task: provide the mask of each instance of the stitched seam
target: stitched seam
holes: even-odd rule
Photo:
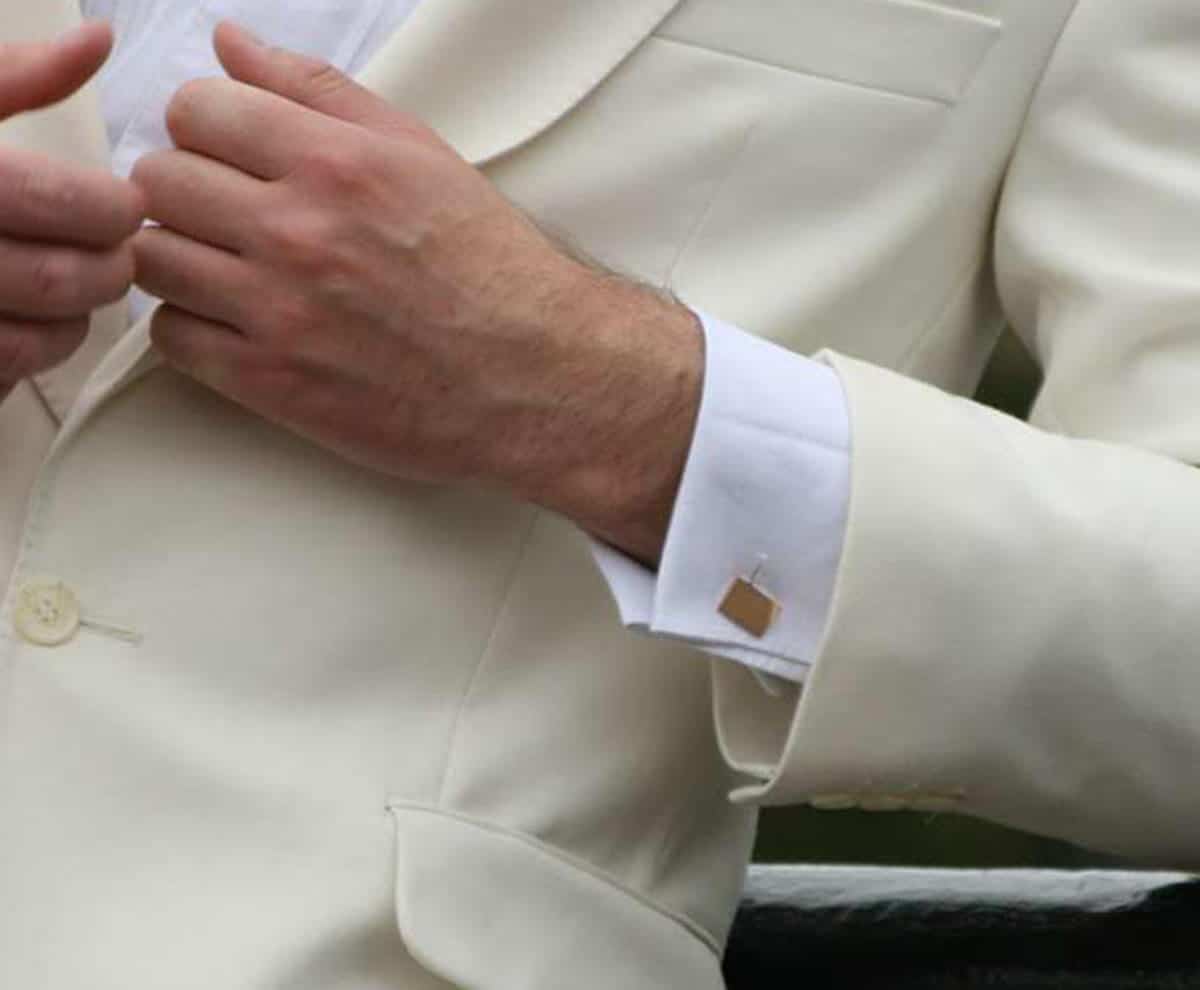
[[[905,352],[897,367],[904,372],[908,370],[932,335],[941,329],[953,304],[959,300],[967,284],[981,268],[987,251],[975,257],[956,283],[955,287],[938,312],[932,324],[913,341]],[[1042,67],[1037,80],[1030,92],[1021,123],[1017,131],[1018,136],[1024,134],[1035,103],[1047,75],[1072,21],[1080,6],[1080,0],[1076,0],[1063,23]],[[1008,174],[1016,157],[1020,142],[1019,136],[1010,154],[1001,188],[1006,190]],[[1002,208],[1003,191],[997,198],[997,214]],[[996,226],[993,222],[992,236],[987,239],[994,242]]]
[[[522,148],[533,141],[563,118],[631,58],[659,24],[669,15],[670,9],[655,13],[648,23],[639,20],[634,23],[626,35],[622,35],[619,44],[623,51],[616,59],[608,62],[598,71],[584,78],[580,85],[568,90],[566,101],[541,117],[533,119],[526,135],[515,141],[501,144],[499,148],[487,149],[473,162],[478,168]]]
[[[43,463],[27,503],[21,542],[10,574],[4,599],[0,604],[0,631],[9,648],[7,657],[0,656],[0,703],[3,719],[0,723],[0,742],[7,742],[16,680],[16,665],[13,652],[19,640],[13,636],[12,611],[18,576],[26,569],[35,544],[40,542],[46,530],[46,521],[54,503],[54,495],[66,452],[83,431],[112,400],[156,363],[154,359],[142,369],[143,360],[154,351],[141,351],[137,359],[115,378],[98,383],[94,381],[97,368],[88,379],[75,401],[72,412],[63,422]],[[143,319],[139,324],[127,329],[126,334],[114,347],[118,347],[147,320]],[[86,383],[97,385],[99,390],[92,396]],[[111,349],[101,361],[101,366],[114,353]]]
[[[1008,187],[1008,180],[1017,157],[1035,105],[1055,59],[1074,20],[1082,5],[1081,0],[1075,0],[1070,12],[1063,20],[1062,25],[1042,67],[1035,85],[1031,89],[1030,94],[1004,176],[998,211],[1002,211]],[[1035,407],[1039,415],[1047,415],[1062,434],[1070,436],[1056,410],[1046,398],[1046,391],[1043,387],[1038,390]],[[1043,366],[1043,380],[1046,368],[1042,360],[1041,348],[1037,346],[1037,328],[1034,328],[1034,339],[1031,351],[1038,364]],[[1001,305],[1007,319],[1008,313],[1001,292]],[[1019,333],[1021,328],[1014,325],[1013,330]]]
[[[398,812],[414,812],[448,818],[474,829],[517,842],[601,883],[683,928],[690,935],[700,941],[716,956],[720,953],[719,944],[713,935],[690,918],[660,904],[589,862],[548,844],[526,833],[440,807],[432,807],[421,803],[402,800],[388,800],[386,807],[395,817]]]
[[[51,459],[44,463],[35,488],[27,504],[23,538],[9,580],[8,594],[3,604],[3,618],[7,621],[11,619],[12,604],[16,578],[25,568],[34,546],[45,531],[45,517],[52,501],[51,493],[55,486],[61,466],[61,448],[53,454]]]
[[[939,0],[898,0],[902,6],[917,7],[927,10],[930,14],[947,18],[953,21],[969,21],[985,27],[1000,28],[1004,27],[1004,20],[997,16],[982,13],[947,5]]]
[[[541,510],[532,509],[522,537],[518,551],[507,575],[500,601],[497,606],[487,635],[471,671],[465,683],[452,721],[435,798],[436,807],[441,808],[454,762],[455,748],[466,711],[473,697],[476,686],[492,649],[500,626],[510,603],[519,573],[528,555],[534,529],[541,517]]]
[[[16,687],[17,660],[15,656],[19,640],[13,635],[12,624],[13,601],[16,594],[19,575],[25,570],[35,544],[45,532],[45,520],[52,501],[52,495],[61,465],[61,448],[57,448],[44,462],[26,507],[23,536],[8,581],[5,598],[0,605],[0,619],[7,654],[0,669],[3,674],[3,697],[0,701],[3,707],[4,743],[9,742],[9,732],[13,724],[12,709]]]
[[[1023,135],[1027,128],[1029,120],[1038,97],[1041,93],[1042,87],[1070,26],[1082,5],[1081,0],[1075,0],[1069,13],[1065,18],[1052,46],[1049,51],[1036,81],[1031,88],[1030,93],[1020,125],[1017,131],[1018,136]],[[1010,163],[1016,156],[1016,152],[1020,142],[1020,136],[1014,144],[1013,152],[1010,158]]]
[[[1008,183],[1015,162],[1022,147],[1032,114],[1047,77],[1069,29],[1082,4],[1080,0],[1074,0],[1071,10],[1064,19],[1053,44],[1050,48],[1036,80],[1030,91],[1015,138],[1005,166],[997,199],[997,216],[1003,212],[1008,190]],[[997,240],[1000,224],[994,224],[992,235],[993,243]]]
[[[847,77],[800,68],[742,54],[710,45],[680,39],[656,33],[653,40],[744,62],[790,75],[822,80],[872,93],[925,104],[932,104],[948,107],[954,106],[958,99],[909,92],[886,86],[863,83]]]
[[[953,283],[953,287],[934,312],[930,320],[926,322],[925,328],[916,335],[906,348],[896,365],[896,369],[906,373],[919,357],[930,340],[936,336],[944,327],[954,306],[962,299],[964,293],[982,269],[989,250],[990,238],[985,238],[983,247],[975,252]]]
[[[720,177],[710,198],[678,250],[668,269],[664,278],[664,284],[670,289],[672,281],[683,260],[698,241],[704,228],[710,220],[723,193],[735,174],[751,143],[752,138],[761,121],[756,120],[748,125],[736,151],[732,154],[727,167]]]
[[[32,391],[37,398],[39,403],[53,421],[56,426],[60,428],[62,424],[62,419],[56,411],[48,393],[52,390],[45,386],[38,380],[41,376],[34,376],[32,383]]]

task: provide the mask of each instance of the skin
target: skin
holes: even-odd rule
[[[143,157],[127,184],[105,176],[0,152],[0,253],[0,311],[13,319],[0,326],[0,381],[12,382],[64,359],[82,340],[88,313],[136,284],[163,300],[151,326],[154,344],[170,366],[229,399],[363,467],[394,476],[445,483],[481,482],[564,515],[653,566],[661,551],[697,415],[703,370],[703,337],[693,313],[660,295],[576,260],[554,243],[420,120],[383,102],[326,63],[263,45],[231,24],[222,24],[213,43],[228,77],[188,82],[171,101],[166,118],[175,147]],[[112,41],[106,29],[92,24],[50,46],[10,51],[0,62],[0,112],[14,113],[51,103],[76,89],[104,61]],[[144,215],[156,222],[133,235]]]
[[[325,63],[265,46],[229,23],[216,31],[215,48],[229,78],[193,81],[178,91],[166,114],[175,148],[144,157],[131,176],[157,225],[136,236],[137,283],[164,302],[153,323],[152,339],[170,365],[256,413],[309,438],[350,461],[387,474],[439,482],[482,481],[564,514],[650,564],[659,557],[699,405],[703,342],[694,316],[684,308],[569,257],[421,121],[386,103]]]
[[[85,339],[91,312],[126,295],[136,271],[131,238],[145,215],[141,195],[131,183],[120,181],[107,172],[0,146],[0,400],[21,380],[65,361]],[[0,45],[0,120],[62,101],[80,88],[102,65],[112,46],[111,32],[105,24],[86,24],[51,43]]]

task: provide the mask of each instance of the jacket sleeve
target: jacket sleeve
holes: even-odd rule
[[[829,808],[954,810],[1149,861],[1200,865],[1200,474],[1191,465],[1200,463],[1200,7],[1190,0],[1081,0],[1039,87],[1006,180],[997,222],[995,265],[1007,316],[1043,364],[1046,382],[1028,425],[857,360],[827,354],[849,397],[853,458],[848,528],[831,611],[813,672],[804,689],[771,698],[733,664],[714,663],[717,728],[726,757],[750,778],[736,799],[769,803],[807,802]]]

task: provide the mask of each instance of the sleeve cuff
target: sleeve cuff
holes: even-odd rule
[[[847,405],[840,381],[833,369],[701,314],[706,340],[706,375],[697,426],[657,575],[611,547],[594,542],[594,557],[612,592],[624,625],[653,634],[686,640],[705,651],[792,681],[802,681],[816,654],[827,620],[844,537],[850,485],[850,447]],[[755,637],[724,617],[717,609],[731,581],[757,572],[756,582],[782,605],[778,619],[763,637]]]

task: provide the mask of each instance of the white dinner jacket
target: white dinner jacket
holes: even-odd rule
[[[97,316],[89,351],[36,383],[63,423],[33,485],[0,642],[0,984],[40,990],[476,988],[719,988],[719,956],[753,834],[752,799],[961,810],[1147,857],[1184,859],[1196,852],[1200,804],[1188,784],[1200,753],[1193,664],[1200,558],[1189,549],[1199,429],[1194,428],[1198,102],[1193,96],[1200,20],[1190,0],[427,0],[363,74],[370,87],[428,120],[518,203],[604,261],[675,290],[689,303],[834,365],[849,394],[855,453],[850,521],[830,626],[804,699],[766,694],[745,672],[679,645],[622,631],[583,537],[561,520],[476,487],[412,485],[364,473],[225,402],[158,365],[118,305]],[[965,402],[1007,317],[1047,364],[1048,382],[1031,428]],[[105,136],[90,92],[58,108],[7,124],[0,139],[103,164]],[[84,623],[59,645],[35,645],[13,605],[51,577],[74,593]],[[72,0],[0,0],[0,40],[48,35],[78,19]]]

